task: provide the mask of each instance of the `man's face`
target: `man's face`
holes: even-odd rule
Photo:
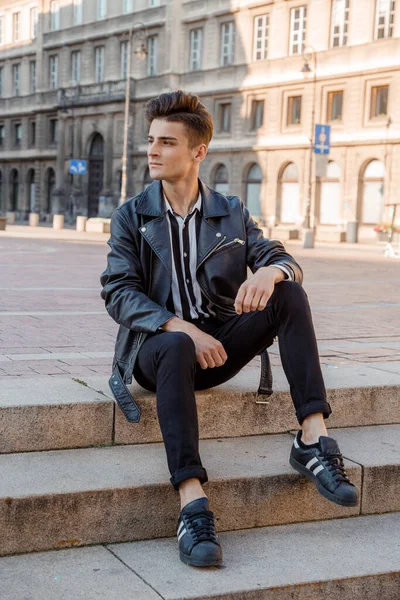
[[[151,179],[169,181],[173,182],[198,172],[199,165],[206,155],[206,148],[205,144],[201,144],[193,148],[189,148],[189,140],[184,124],[179,122],[168,122],[162,119],[154,119],[151,124],[148,136],[148,161]]]

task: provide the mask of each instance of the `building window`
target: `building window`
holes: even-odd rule
[[[30,121],[29,141],[29,145],[33,148],[36,144],[36,122],[34,121]]]
[[[17,12],[13,14],[13,41],[19,41],[20,37],[20,14],[21,13]]]
[[[36,61],[30,61],[30,93],[32,94],[36,92]]]
[[[189,67],[191,71],[200,70],[202,65],[202,45],[203,31],[201,28],[197,28],[190,31],[190,63]]]
[[[225,195],[229,195],[229,177],[228,170],[224,164],[220,164],[216,170],[215,175],[214,183],[214,187],[215,191]]]
[[[160,6],[160,0],[149,0],[149,7],[152,8]]]
[[[0,124],[0,148],[3,148],[5,143],[5,128],[4,124]]]
[[[327,122],[338,121],[342,121],[343,103],[343,91],[333,91],[328,93],[327,118]]]
[[[291,9],[290,30],[290,55],[301,54],[303,51],[305,46],[306,34],[306,29],[307,9],[306,5],[301,7]]]
[[[147,72],[148,76],[152,76],[156,75],[158,70],[157,66],[158,44],[158,36],[149,36],[147,43]]]
[[[287,125],[296,125],[300,124],[301,120],[301,112],[302,96],[292,96],[288,98],[287,119]]]
[[[120,49],[120,63],[121,69],[120,71],[121,75],[121,79],[125,79],[127,78],[128,70],[128,56],[129,42],[127,41],[123,41],[125,42],[121,42]]]
[[[3,95],[3,68],[4,67],[0,66],[0,97],[4,96]]]
[[[220,65],[225,66],[233,64],[234,60],[235,29],[235,25],[233,21],[230,22],[222,23],[221,28],[221,48]]]
[[[99,19],[103,19],[106,17],[107,7],[107,0],[97,0],[97,18]]]
[[[96,83],[99,83],[104,82],[104,59],[105,51],[104,46],[100,46],[95,48],[95,77]]]
[[[35,39],[37,36],[38,16],[37,8],[35,7],[30,9],[30,35],[31,39]]]
[[[349,0],[334,0],[332,7],[331,34],[331,47],[337,47],[347,45],[348,22],[349,14]]]
[[[49,57],[49,83],[50,89],[54,90],[57,89],[58,83],[58,55],[54,55]]]
[[[4,42],[4,38],[3,23],[3,17],[0,17],[0,44],[1,46]]]
[[[263,126],[264,110],[264,100],[253,100],[251,107],[251,130],[256,130]]]
[[[73,7],[73,21],[74,25],[81,25],[83,20],[82,5],[82,0],[74,0]]]
[[[50,145],[55,145],[57,142],[57,133],[58,127],[56,118],[51,118],[49,121],[49,141]]]
[[[253,51],[253,60],[255,61],[262,60],[267,58],[268,48],[269,17],[269,15],[262,15],[254,18]]]
[[[20,122],[16,122],[13,124],[14,134],[14,145],[17,149],[21,147],[22,133],[22,126]]]
[[[231,102],[227,103],[223,103],[219,104],[218,109],[218,129],[220,133],[226,133],[230,132],[231,128]]]
[[[71,54],[71,76],[72,84],[75,85],[79,85],[80,81],[80,61],[81,55],[80,51],[73,51]]]
[[[59,4],[57,1],[53,0],[50,3],[50,30],[53,31],[57,31],[60,27],[60,21]]]
[[[14,64],[12,68],[13,78],[13,95],[15,96],[19,96],[20,92],[20,64]]]
[[[126,14],[133,11],[133,1],[131,0],[123,0],[123,13]]]
[[[387,116],[388,112],[388,98],[389,86],[388,85],[384,86],[378,86],[372,87],[371,94],[371,104],[370,119],[380,117]]]
[[[395,0],[377,0],[376,6],[375,27],[375,39],[380,39],[394,36],[393,35],[394,20],[395,10]]]

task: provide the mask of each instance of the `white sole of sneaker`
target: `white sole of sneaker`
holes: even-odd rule
[[[349,507],[353,507],[358,505],[358,500],[356,501],[347,502],[339,498],[321,486],[321,485],[317,477],[314,475],[305,467],[291,456],[290,455],[289,461],[290,465],[298,472],[306,477],[315,484],[317,489],[319,493],[327,499],[338,505]]]

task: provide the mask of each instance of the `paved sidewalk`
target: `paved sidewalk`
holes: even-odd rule
[[[0,235],[0,378],[46,376],[74,376],[109,375],[117,326],[108,315],[101,300],[99,277],[106,264],[108,234],[79,234],[71,230],[56,232],[49,228],[42,228],[44,232],[15,226]],[[400,299],[399,295],[400,261],[395,259],[384,259],[382,246],[319,243],[314,250],[304,250],[299,242],[287,243],[287,248],[298,259],[305,273],[304,285],[311,303],[322,363],[329,368],[368,363],[373,368],[400,373]],[[278,346],[271,347],[272,363],[280,365]],[[47,239],[38,239],[46,233]]]

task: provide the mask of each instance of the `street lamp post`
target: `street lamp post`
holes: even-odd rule
[[[315,119],[316,89],[317,73],[317,54],[313,47],[308,46],[304,49],[303,56],[304,64],[301,71],[307,79],[312,72],[313,76],[312,109],[311,118],[311,129],[309,155],[308,172],[308,187],[306,209],[304,224],[304,233],[303,248],[314,248],[315,242],[315,223],[311,224],[312,190],[312,171],[313,157],[314,141]],[[312,62],[312,69],[310,66],[310,62]]]
[[[126,200],[127,192],[127,160],[128,146],[129,124],[130,101],[131,85],[131,61],[134,26],[131,26],[129,31],[128,46],[127,68],[126,79],[125,98],[124,133],[122,163],[121,191],[119,205],[123,204]],[[142,59],[146,56],[147,51],[143,41],[141,41],[140,47],[134,51],[137,56]],[[134,31],[138,33],[139,39],[143,40],[145,33],[145,26],[141,23],[137,23],[138,28]]]

